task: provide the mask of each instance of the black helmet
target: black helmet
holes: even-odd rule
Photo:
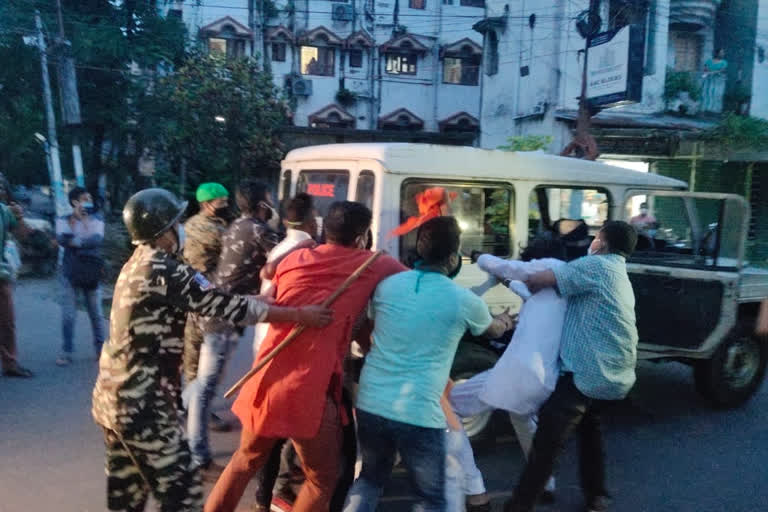
[[[151,188],[142,190],[133,195],[126,203],[123,210],[123,220],[134,244],[138,244],[150,242],[156,239],[175,224],[185,213],[187,206],[187,201],[180,202],[175,195],[166,190],[158,188]]]

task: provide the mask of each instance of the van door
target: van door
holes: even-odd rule
[[[627,220],[639,230],[637,250],[628,261],[628,269],[635,293],[637,322],[640,339],[640,358],[681,355],[705,358],[714,348],[718,341],[732,329],[737,319],[737,299],[740,272],[743,262],[750,207],[742,197],[730,194],[630,191],[627,195],[625,205]]]

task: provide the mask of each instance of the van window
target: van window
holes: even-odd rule
[[[468,256],[475,250],[503,257],[511,254],[512,244],[513,222],[510,214],[513,210],[514,192],[510,186],[489,184],[485,185],[438,182],[432,182],[408,180],[403,185],[401,191],[401,222],[420,216],[416,196],[426,190],[437,187],[444,189],[446,197],[452,197],[443,209],[443,214],[455,216],[462,230],[461,241],[461,251],[464,256]],[[401,237],[401,258],[405,261],[412,257],[415,250],[417,229]]]
[[[610,202],[607,190],[599,189],[566,188],[542,186],[532,191],[529,202],[529,235],[534,236],[552,226],[559,220],[583,220],[589,228],[590,233],[594,235],[609,218]]]
[[[331,204],[337,201],[343,201],[347,199],[349,183],[349,172],[344,170],[316,170],[311,171],[301,171],[298,178],[297,185],[297,192],[306,192],[313,197],[314,205],[319,215],[324,218],[326,215]]]
[[[657,264],[671,266],[718,267],[735,267],[739,262],[743,229],[746,214],[742,206],[732,199],[721,199],[665,195],[649,193],[630,197],[625,206],[628,221],[638,230],[638,243],[632,260],[646,264]]]
[[[291,190],[292,173],[291,170],[285,170],[282,175],[281,191],[281,195],[280,199],[283,200],[289,199],[291,196],[290,192]]]
[[[373,206],[373,202],[375,181],[375,177],[372,171],[364,170],[359,174],[356,191],[355,200],[356,201],[363,204],[367,207],[372,210]]]

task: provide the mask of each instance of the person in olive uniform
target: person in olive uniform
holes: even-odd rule
[[[200,184],[196,191],[196,199],[199,204],[199,212],[185,222],[184,227],[187,238],[183,250],[184,261],[194,269],[210,279],[215,271],[222,248],[222,237],[228,226],[230,218],[229,199],[229,192],[223,185],[213,182]],[[188,320],[185,330],[184,376],[187,383],[192,382],[197,375],[200,351],[203,340],[203,334],[193,314]]]
[[[96,423],[103,427],[105,436],[108,510],[143,511],[150,491],[163,512],[198,511],[202,509],[203,493],[199,471],[192,464],[188,445],[183,433],[179,409],[184,327],[188,312],[225,319],[239,325],[249,325],[260,321],[297,323],[309,326],[323,326],[331,321],[331,311],[321,306],[293,308],[272,306],[254,296],[229,295],[214,288],[204,276],[179,260],[178,255],[184,244],[184,230],[178,223],[186,208],[186,202],[179,202],[171,192],[160,189],[146,189],[130,197],[123,211],[123,217],[136,249],[122,269],[115,288],[110,324],[110,335],[100,357],[98,378],[94,389],[92,414]]]

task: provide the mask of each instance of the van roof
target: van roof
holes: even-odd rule
[[[541,151],[529,152],[512,152],[482,149],[474,147],[403,143],[348,143],[311,146],[292,150],[285,157],[285,162],[336,160],[354,160],[367,159],[379,161],[389,172],[397,174],[432,174],[469,178],[478,176],[478,172],[482,172],[482,177],[493,179],[515,179],[542,182],[575,182],[587,185],[610,184],[677,190],[687,190],[686,182],[654,174],[629,170],[596,162],[551,155]]]

